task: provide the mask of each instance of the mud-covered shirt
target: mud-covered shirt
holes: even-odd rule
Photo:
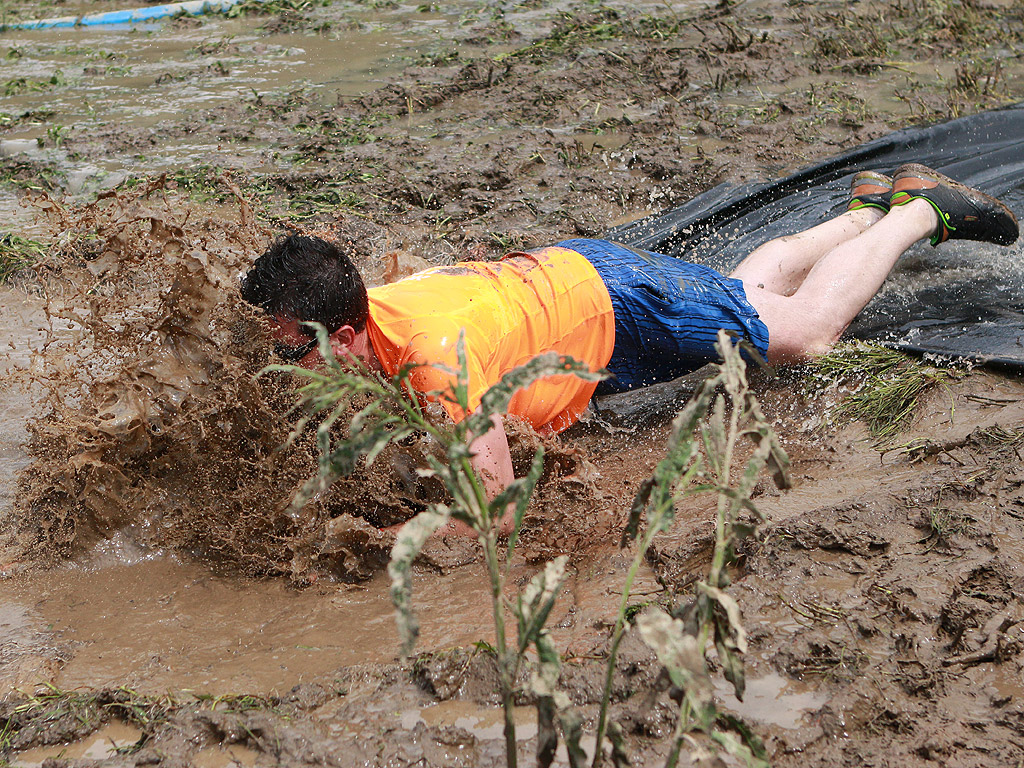
[[[399,281],[369,290],[368,336],[371,344],[385,371],[393,376],[406,364],[420,365],[411,374],[411,383],[418,392],[442,391],[455,384],[455,374],[433,367],[439,364],[457,372],[457,342],[462,331],[467,361],[470,409],[476,409],[483,393],[507,372],[550,350],[578,359],[597,371],[609,362],[614,345],[615,323],[609,294],[595,267],[577,251],[552,246],[531,253],[511,253],[499,262],[464,262],[455,266],[432,268]],[[507,412],[525,419],[537,430],[558,432],[570,426],[586,407],[597,385],[567,374],[545,377],[514,394]],[[465,416],[456,405],[442,400],[442,404],[456,422]]]

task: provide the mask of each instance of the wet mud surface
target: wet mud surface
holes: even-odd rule
[[[494,662],[474,641],[491,639],[483,568],[474,545],[431,543],[417,565],[415,601],[424,626],[416,660],[399,664],[384,567],[392,540],[380,528],[408,518],[438,497],[415,473],[430,445],[403,444],[292,515],[287,504],[317,467],[311,435],[290,443],[294,381],[256,374],[272,359],[264,323],[238,299],[237,278],[282,227],[325,233],[350,243],[371,284],[421,269],[587,235],[684,201],[720,182],[771,179],[895,129],[1024,100],[1024,9],[1019,2],[800,3],[760,0],[714,4],[462,3],[416,7],[387,3],[299,3],[234,18],[177,19],[136,32],[3,33],[0,39],[5,94],[0,101],[0,206],[11,233],[45,243],[44,255],[0,289],[4,381],[0,398],[0,765],[494,765],[505,759]],[[746,700],[718,691],[722,707],[743,717],[776,766],[1012,766],[1024,760],[1022,552],[1024,386],[1016,376],[973,370],[931,390],[897,443],[915,451],[876,448],[863,425],[833,418],[841,392],[813,389],[799,370],[757,381],[758,394],[793,461],[794,488],[780,493],[766,483],[754,500],[770,519],[744,547],[731,586],[750,636]],[[517,588],[548,558],[571,552],[569,583],[550,624],[564,662],[561,686],[588,719],[596,716],[610,629],[629,556],[616,548],[633,493],[662,456],[671,418],[689,390],[684,383],[601,404],[595,414],[557,439],[543,438],[548,458],[512,570]],[[637,765],[663,765],[676,712],[653,656],[631,631],[620,656],[611,709]],[[635,601],[683,602],[708,566],[714,520],[710,503],[687,502],[674,529],[657,539]],[[518,699],[520,759],[532,765],[537,740],[534,701],[525,691]],[[98,3],[1,4],[16,19],[109,8]],[[510,429],[514,460],[523,471],[542,437]]]

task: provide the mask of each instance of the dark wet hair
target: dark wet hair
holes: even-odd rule
[[[322,323],[331,333],[346,324],[358,332],[364,328],[368,314],[368,302],[366,290],[360,274],[351,261],[335,244],[317,237],[301,235],[287,235],[278,238],[255,262],[241,282],[241,294],[245,300],[273,315],[304,321]]]

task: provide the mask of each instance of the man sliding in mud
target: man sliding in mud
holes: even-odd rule
[[[527,253],[511,253],[499,262],[470,262],[429,269],[397,282],[367,291],[351,260],[332,243],[302,235],[280,238],[255,263],[242,282],[242,297],[266,311],[275,319],[278,355],[308,368],[321,362],[315,338],[303,321],[325,325],[335,357],[355,356],[371,369],[394,375],[406,364],[417,364],[410,381],[417,391],[445,390],[455,378],[434,365],[457,369],[456,342],[464,332],[471,406],[508,371],[551,350],[584,361],[592,370],[607,368],[613,377],[597,385],[567,374],[542,379],[513,396],[508,411],[542,432],[561,432],[578,418],[594,393],[620,392],[676,378],[716,359],[714,343],[720,328],[751,342],[771,363],[795,363],[826,352],[878,290],[900,255],[921,238],[930,237],[933,246],[948,239],[967,239],[1009,245],[1018,239],[1017,219],[1003,203],[919,164],[901,166],[892,178],[870,170],[854,175],[847,212],[806,231],[758,246],[727,278],[704,266],[602,240],[575,239]],[[472,441],[473,463],[492,499],[515,477],[502,420],[495,417],[490,430]],[[453,403],[441,403],[454,421],[465,416]]]

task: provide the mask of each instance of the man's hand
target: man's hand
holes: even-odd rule
[[[491,428],[485,433],[473,439],[469,447],[474,455],[470,462],[483,482],[488,500],[493,499],[507,487],[514,479],[514,475],[508,442],[502,418],[493,414]],[[499,534],[506,535],[511,532],[514,520],[514,509],[510,506],[504,513],[498,529]]]
[[[488,500],[492,500],[514,480],[514,475],[507,437],[502,418],[498,416],[492,416],[490,430],[470,441],[470,449],[473,454],[471,464],[483,483]],[[452,519],[433,534],[435,536],[446,536],[450,535],[476,537],[478,533],[463,522]],[[514,522],[514,509],[511,505],[504,513],[498,528],[499,536],[511,533]],[[384,529],[396,534],[404,524],[397,524]]]

